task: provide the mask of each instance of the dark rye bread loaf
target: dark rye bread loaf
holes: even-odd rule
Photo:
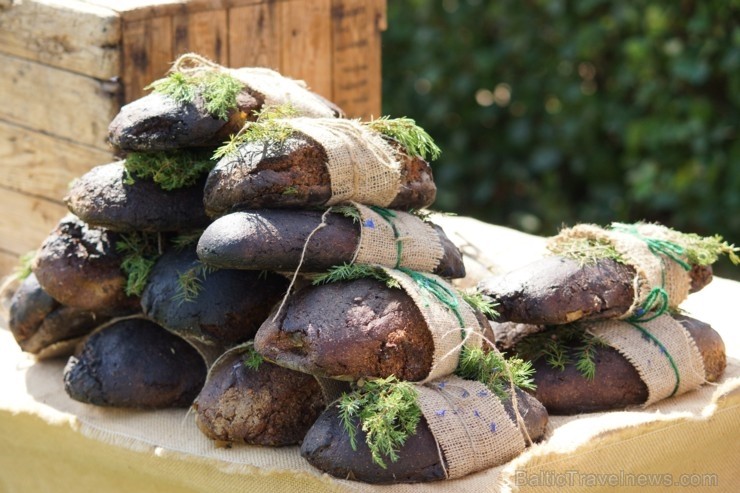
[[[547,409],[550,414],[564,415],[620,409],[645,403],[648,398],[648,390],[634,366],[625,359],[616,349],[606,346],[594,346],[595,376],[593,380],[587,379],[579,372],[574,363],[577,358],[575,345],[568,348],[570,361],[562,372],[548,365],[544,358],[540,358],[533,362],[535,369],[534,381],[537,387],[535,396]],[[704,362],[706,381],[716,382],[724,371],[726,364],[725,347],[720,335],[707,324],[687,316],[675,315],[674,317],[686,328],[695,342]]]
[[[325,402],[319,385],[313,376],[283,368],[267,362],[261,362],[256,369],[243,362],[244,354],[238,351],[231,351],[215,363],[210,370],[207,381],[193,405],[196,412],[196,422],[200,430],[208,437],[219,442],[277,446],[298,444],[325,407]]]
[[[21,284],[14,294],[10,305],[8,325],[16,341],[23,351],[38,355],[52,350],[52,346],[58,346],[62,343],[75,340],[89,333],[96,327],[107,321],[107,317],[99,316],[92,312],[62,305],[52,298],[41,288],[35,275],[31,273]],[[47,356],[58,356],[71,354],[72,347],[68,346],[52,352]]]
[[[235,154],[222,158],[210,174],[206,183],[204,202],[209,216],[220,216],[236,210],[266,208],[304,208],[324,206],[332,195],[330,176],[326,165],[328,158],[325,149],[310,137],[296,131],[283,142],[268,143],[252,142],[240,147]],[[434,202],[436,191],[431,168],[422,158],[408,156],[399,144],[392,140],[387,140],[397,153],[401,171],[399,191],[395,198],[387,207],[391,209],[409,210],[427,207]]]
[[[191,245],[181,251],[170,249],[161,256],[150,273],[148,283],[142,294],[141,305],[145,315],[169,330],[187,338],[193,337],[201,341],[214,342],[228,346],[252,339],[272,308],[284,295],[288,282],[283,276],[272,273],[226,269],[204,273],[195,252],[195,246]],[[184,298],[181,276],[191,274],[198,286],[198,292],[188,299]]]
[[[628,312],[634,301],[635,272],[633,267],[610,259],[601,259],[591,264],[584,264],[572,259],[552,255],[500,276],[484,279],[478,286],[478,291],[492,299],[500,315],[497,320],[539,325],[554,325],[568,323],[577,320],[596,320],[616,318]],[[695,266],[689,272],[691,279],[691,292],[699,291],[713,279],[711,266]]]
[[[350,439],[343,426],[337,406],[330,406],[318,419],[308,432],[301,446],[301,455],[315,467],[335,477],[378,484],[428,482],[445,479],[444,470],[436,442],[423,416],[421,418],[415,432],[398,451],[399,460],[395,462],[387,460],[385,469],[374,463],[369,449],[365,441],[365,434],[358,424],[356,428],[356,437],[357,450],[353,450]],[[545,408],[531,396],[516,388],[518,410],[523,419],[526,430],[532,440],[536,442],[544,437],[548,417]],[[516,422],[513,405],[513,399],[508,398],[503,401],[506,412],[511,419]]]
[[[133,184],[128,184],[124,163],[121,161],[96,167],[76,180],[64,200],[69,210],[89,224],[119,232],[143,231],[148,232],[201,230],[210,222],[207,216],[202,202],[205,179],[201,179],[194,185],[169,191],[164,190],[157,184],[150,180],[137,179]]]
[[[73,215],[67,215],[44,241],[33,262],[33,271],[40,285],[52,298],[65,305],[102,314],[119,314],[131,313],[138,310],[139,298],[134,296],[126,296],[125,289],[126,279],[120,268],[123,257],[116,249],[116,244],[120,239],[119,235],[108,230],[90,226]]]
[[[349,380],[371,377],[387,377],[394,374],[399,380],[418,381],[426,377],[431,369],[434,347],[431,333],[419,309],[404,290],[388,288],[383,282],[371,279],[361,279],[352,281],[305,287],[290,297],[275,321],[275,313],[270,315],[255,335],[255,347],[260,354],[282,366],[318,376]],[[487,323],[482,315],[478,314],[481,321]]]
[[[142,318],[135,318],[116,322],[89,336],[69,360],[64,371],[65,390],[74,400],[101,406],[147,408],[188,407],[200,390],[205,380],[206,372],[205,362],[195,349],[183,340],[155,324]]]
[[[334,266],[353,261],[360,239],[361,223],[339,213],[332,213],[326,216],[326,226],[315,232],[308,243],[305,242],[311,233],[322,221],[322,211],[292,210],[275,210],[235,212],[219,218],[206,228],[198,243],[198,256],[207,264],[222,268],[285,271],[294,271],[298,266],[306,246],[300,272],[323,272]],[[434,273],[445,278],[460,278],[465,276],[465,270],[460,251],[448,238],[440,227],[431,224],[437,234],[445,253]]]
[[[205,101],[201,95],[197,95],[192,102],[179,102],[165,95],[153,93],[132,102],[122,107],[109,126],[109,141],[116,148],[123,151],[164,151],[190,147],[211,147],[220,145],[232,135],[237,133],[247,121],[256,120],[256,115],[264,106],[264,96],[245,87],[236,97],[236,107],[229,111],[227,119],[221,119],[210,114],[206,109]],[[337,116],[344,114],[337,106],[315,94]]]

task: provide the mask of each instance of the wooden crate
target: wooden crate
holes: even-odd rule
[[[184,52],[197,52],[227,66],[266,66],[291,77],[305,80],[312,89],[341,106],[352,117],[380,116],[381,73],[380,64],[380,36],[386,25],[384,0],[0,0],[0,135],[0,275],[6,274],[18,255],[36,247],[66,211],[61,202],[70,181],[96,165],[110,161],[112,156],[106,140],[108,124],[122,105],[146,94],[142,87],[163,76],[174,59]]]

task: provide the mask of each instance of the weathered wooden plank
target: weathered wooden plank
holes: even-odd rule
[[[104,150],[109,149],[106,142],[108,125],[119,109],[117,91],[118,85],[0,53],[0,63],[4,75],[0,79],[0,119],[6,120],[21,126],[41,131]]]
[[[130,21],[147,19],[153,17],[214,10],[226,10],[232,8],[268,2],[282,1],[284,0],[87,0],[94,4],[115,10],[125,20]]]
[[[112,153],[81,145],[74,142],[16,126],[0,120],[0,186],[30,194],[57,200],[61,200],[67,191],[68,184],[75,178],[80,176],[96,165],[112,161]]]
[[[124,102],[130,102],[147,94],[144,88],[155,80],[164,76],[174,59],[173,46],[174,39],[172,21],[172,17],[166,16],[128,22],[124,22],[122,30],[122,46],[123,58],[122,79],[124,90]]]
[[[329,99],[332,99],[332,41],[331,18],[332,0],[315,0],[308,2],[301,0],[292,0],[280,3],[281,57],[281,71],[284,75],[297,79],[305,80],[311,89]]]
[[[281,43],[279,25],[278,5],[272,2],[255,5],[240,7],[236,7],[229,10],[228,27],[229,53],[229,66],[234,67],[259,66],[279,70],[281,66]]]
[[[357,0],[333,0],[332,9],[333,52],[332,91],[333,100],[347,112],[348,116],[365,118],[378,117],[381,111],[381,32],[385,27],[385,2]]]
[[[229,65],[228,27],[227,10],[212,10],[208,11],[186,14],[174,14],[173,19],[173,30],[174,38],[173,53],[175,58],[184,53],[195,52],[223,65]]]
[[[0,52],[101,79],[108,79],[118,75],[120,66],[120,52],[118,48],[120,37],[120,16],[110,9],[75,0],[26,0],[9,2],[6,7],[0,7]]]
[[[24,194],[0,187],[0,209],[4,213],[0,215],[0,250],[18,254],[23,254],[30,250],[37,249],[63,216],[68,212],[65,206],[60,203]]]

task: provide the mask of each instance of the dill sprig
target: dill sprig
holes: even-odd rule
[[[590,380],[594,378],[596,369],[594,356],[596,348],[607,346],[603,340],[586,331],[578,324],[570,324],[549,327],[544,331],[529,335],[519,341],[514,349],[518,356],[532,362],[544,357],[549,366],[563,372],[568,364],[574,364],[576,368],[585,378]],[[576,357],[575,361],[572,360],[571,353]]]
[[[497,305],[492,299],[477,291],[460,291],[460,294],[463,300],[474,309],[483,313],[488,319],[493,320],[499,316],[499,314],[495,308]]]
[[[353,223],[357,223],[361,221],[361,216],[359,211],[356,207],[349,205],[336,205],[331,207],[331,212],[339,214],[352,219]]]
[[[290,104],[275,106],[266,106],[262,110],[254,112],[255,120],[246,123],[236,135],[231,135],[229,140],[216,150],[213,155],[213,159],[218,159],[236,154],[241,146],[253,142],[262,142],[265,146],[283,143],[294,133],[293,129],[282,120],[298,116],[297,110]]]
[[[130,296],[140,296],[147,284],[152,269],[159,256],[158,247],[157,235],[139,232],[125,233],[120,234],[121,240],[116,243],[116,250],[124,255],[121,265],[121,269],[125,274],[127,279],[125,289],[126,294]]]
[[[509,371],[514,385],[523,389],[534,390],[535,386],[533,378],[534,372],[531,362],[514,357],[506,359],[500,352],[492,350],[487,352],[482,348],[471,348],[463,345],[455,375],[467,380],[474,380],[484,384],[501,399],[508,399],[510,387]]]
[[[197,261],[195,265],[184,272],[178,272],[177,292],[172,299],[181,304],[185,302],[193,302],[203,290],[203,283],[206,279],[208,275],[216,271],[215,267]]]
[[[357,450],[357,420],[366,437],[366,441],[374,462],[384,469],[387,467],[383,459],[385,457],[396,463],[398,459],[398,450],[415,432],[421,417],[421,411],[417,402],[417,394],[412,383],[398,381],[394,375],[383,379],[368,380],[352,393],[342,395],[338,405],[343,426],[349,437],[353,450]]]
[[[135,152],[128,154],[124,163],[126,176],[125,183],[134,184],[135,178],[142,179],[151,179],[164,190],[172,190],[193,185],[203,175],[211,171],[216,163],[210,159],[210,156],[202,151],[198,152],[185,150],[176,150],[174,151],[161,151],[142,153]]]
[[[381,268],[374,266],[363,264],[353,264],[345,263],[341,265],[332,267],[327,272],[314,277],[312,284],[315,285],[366,278],[372,278],[384,282],[388,288],[400,288],[398,281],[390,276]]]
[[[204,230],[199,230],[193,232],[181,234],[175,237],[170,239],[170,243],[177,251],[181,251],[187,247],[197,243],[201,236]]]
[[[251,370],[257,371],[261,365],[264,361],[264,357],[260,354],[254,349],[253,343],[250,343],[244,347],[244,353],[242,357],[242,364]]]
[[[222,120],[228,120],[230,112],[238,107],[236,96],[245,88],[245,84],[225,72],[211,71],[202,71],[193,73],[173,72],[166,77],[153,82],[145,88],[172,98],[177,102],[186,103],[192,103],[199,94],[203,98],[206,111],[213,116]]]
[[[592,265],[601,259],[611,259],[624,264],[623,256],[617,251],[612,242],[605,239],[597,238],[573,238],[566,241],[549,242],[547,247],[553,254],[578,261],[582,265]]]
[[[37,250],[31,250],[24,254],[19,257],[19,262],[14,270],[14,274],[18,280],[23,281],[31,275],[32,271],[32,265],[37,253]]]
[[[677,234],[675,242],[684,248],[685,253],[690,264],[703,266],[712,264],[718,260],[719,256],[723,255],[727,255],[730,261],[735,265],[740,264],[740,258],[738,255],[740,248],[725,241],[722,236],[718,235],[703,237],[693,233],[686,233],[674,232]]]
[[[411,156],[417,156],[427,160],[435,160],[440,156],[441,152],[440,148],[436,145],[431,137],[423,128],[419,127],[413,119],[405,117],[392,119],[387,116],[384,116],[375,120],[365,123],[369,128],[390,138],[397,141],[406,151]]]

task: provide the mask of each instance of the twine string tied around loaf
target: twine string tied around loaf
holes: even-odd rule
[[[628,322],[648,322],[666,313],[670,306],[670,299],[665,287],[665,258],[669,258],[686,271],[690,271],[690,265],[681,258],[685,253],[685,249],[677,243],[664,239],[648,237],[639,232],[635,225],[623,224],[616,223],[611,226],[614,231],[620,232],[632,235],[645,243],[651,253],[660,259],[662,265],[661,274],[661,286],[652,288],[642,305],[636,309],[634,315],[628,318]]]
[[[623,224],[616,223],[611,226],[613,230],[633,235],[639,239],[645,242],[652,253],[657,256],[662,255],[669,258],[681,266],[684,270],[689,271],[692,267],[681,258],[685,253],[685,249],[680,245],[672,241],[656,238],[648,237],[640,233],[635,225]]]
[[[403,245],[401,240],[399,237],[399,231],[393,219],[398,216],[392,210],[378,206],[371,206],[369,207],[389,223],[393,231],[394,236],[396,240],[397,256],[397,260],[394,268],[399,269],[401,264],[403,249]]]

